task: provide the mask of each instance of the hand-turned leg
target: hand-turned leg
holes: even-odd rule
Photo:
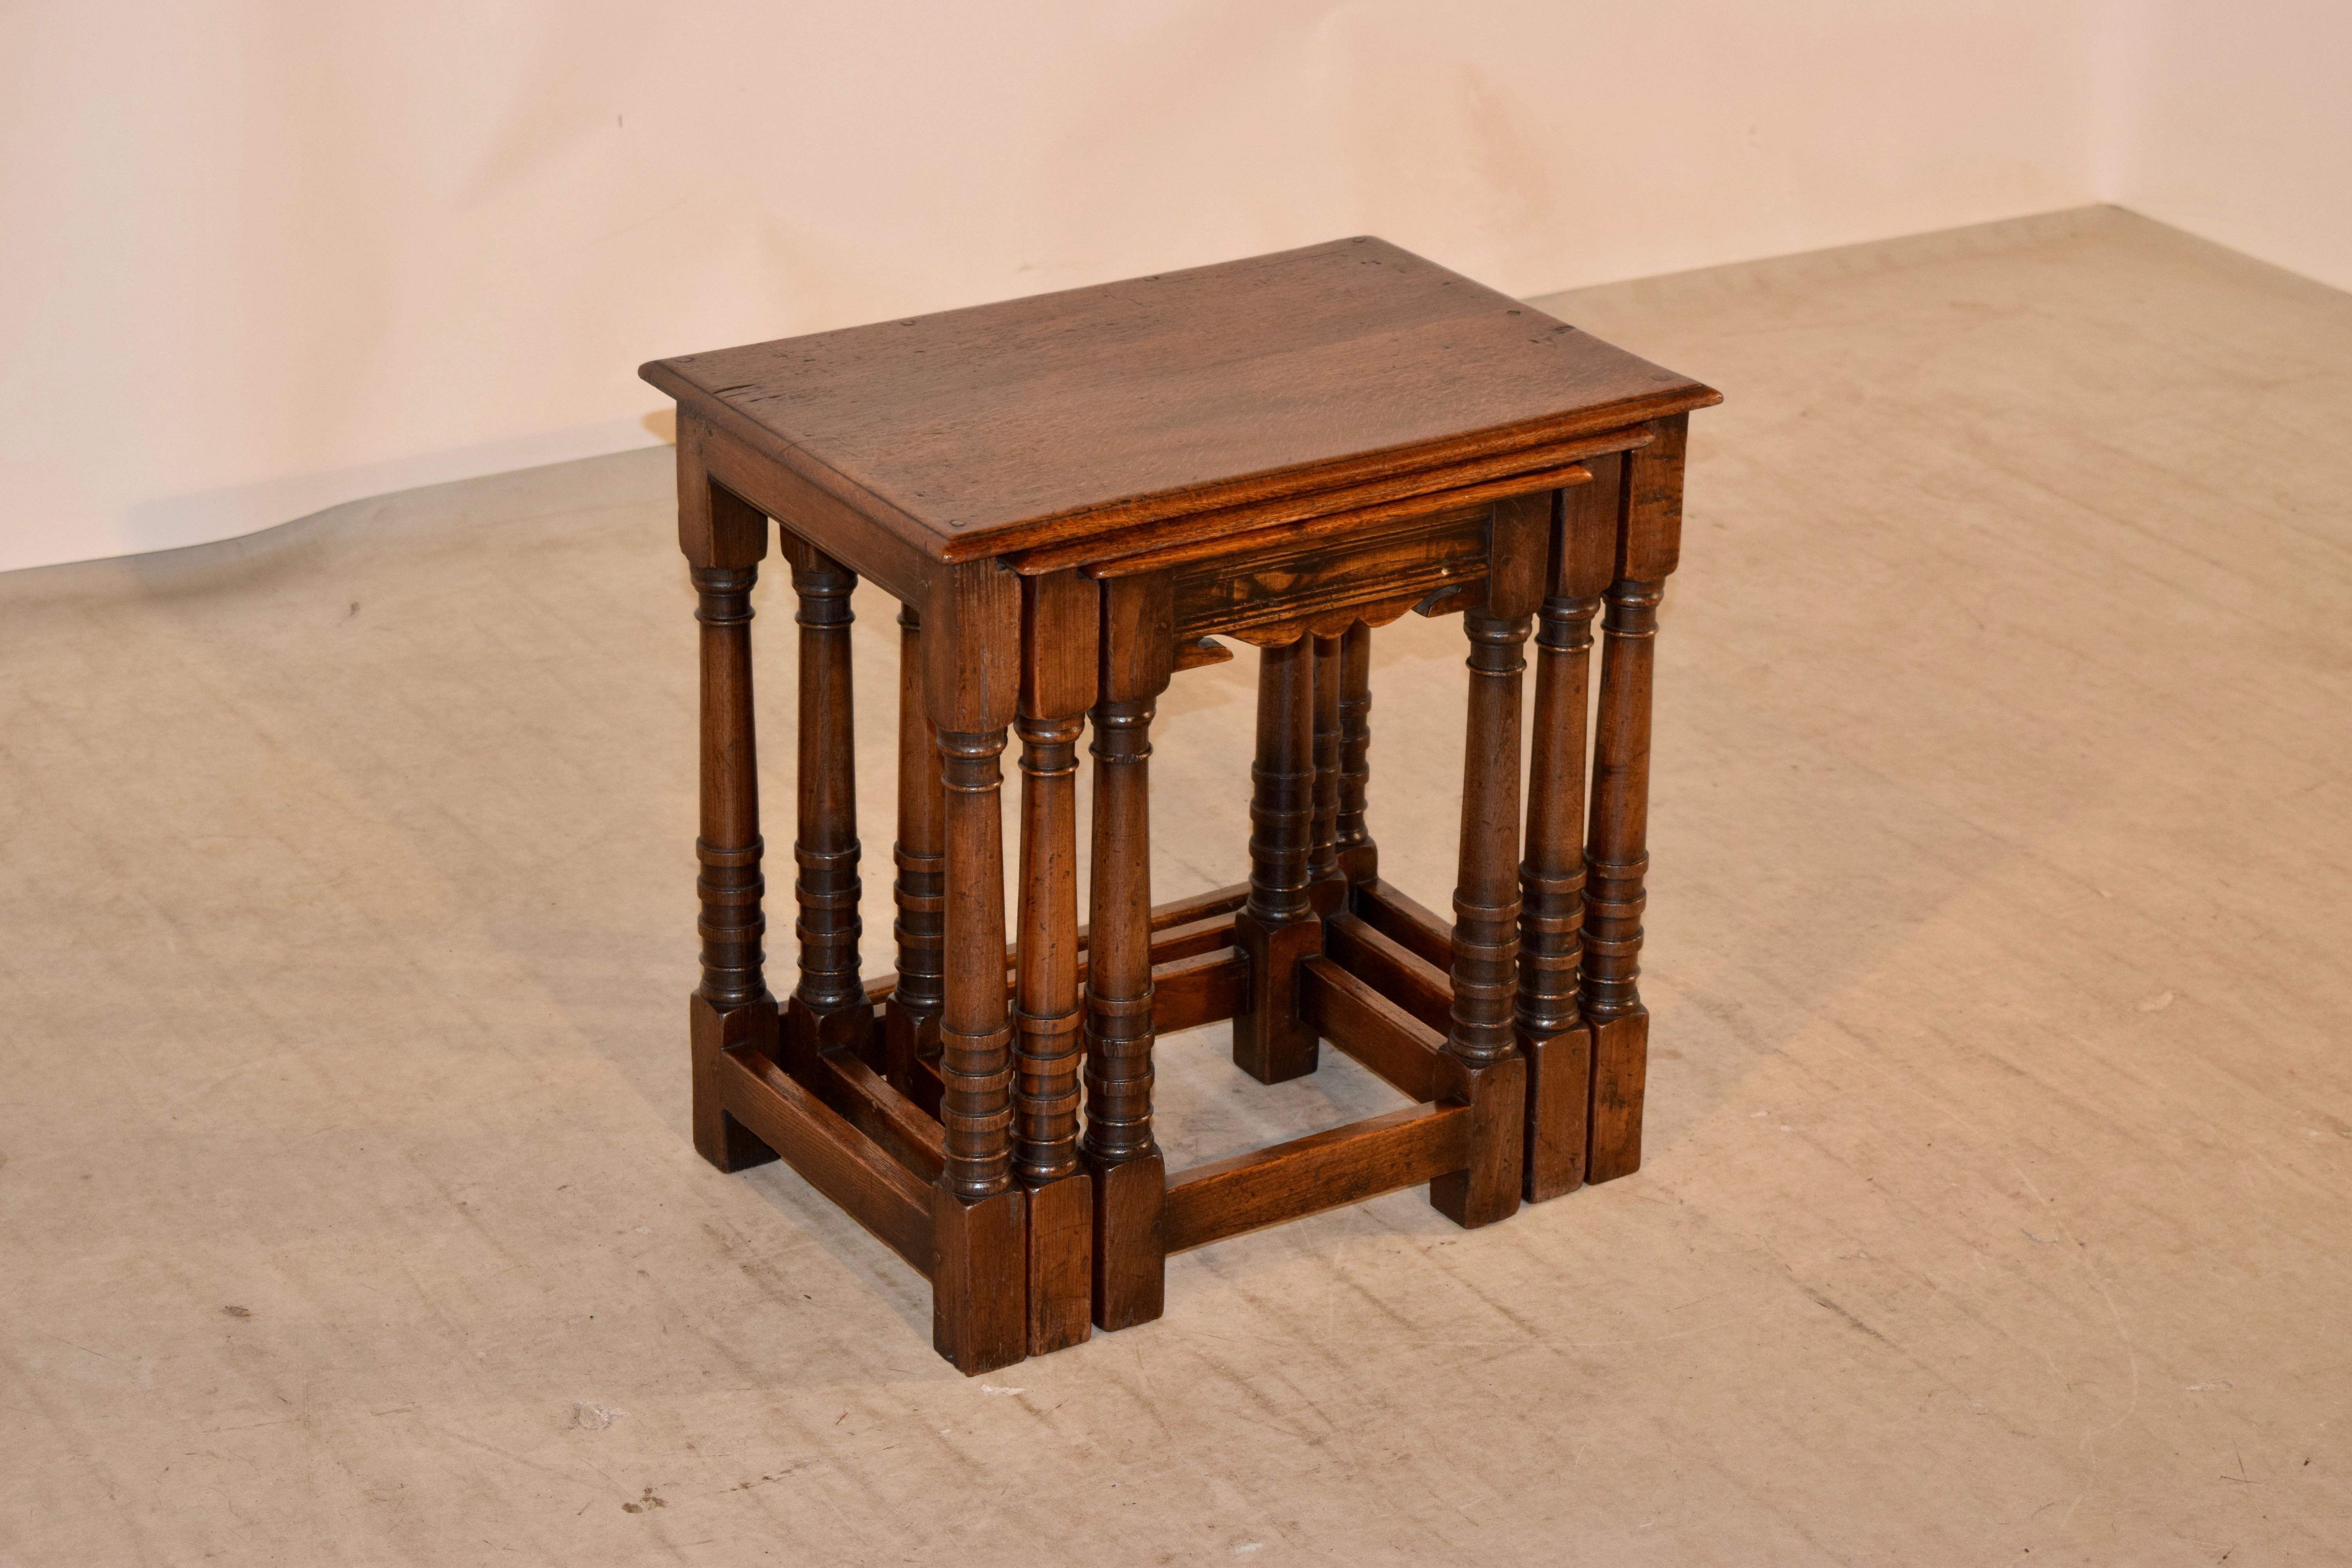
[[[897,839],[894,847],[897,980],[886,1009],[886,1073],[891,1084],[937,1114],[937,1100],[929,1075],[916,1071],[917,1060],[939,1056],[938,1022],[944,997],[944,800],[936,736],[924,702],[920,616],[913,606],[905,606],[898,618],[901,628]]]
[[[1592,1036],[1592,1079],[1588,1133],[1587,1181],[1599,1183],[1629,1173],[1640,1167],[1649,1019],[1637,988],[1648,860],[1646,843],[1655,638],[1664,581],[1678,563],[1688,416],[1653,421],[1654,441],[1623,458],[1613,579],[1606,593],[1601,689],[1594,748],[1581,972],[1581,1002]]]
[[[1453,1008],[1447,1047],[1473,1079],[1473,1100],[1485,1104],[1482,1079],[1507,1075],[1524,1081],[1513,1025],[1519,903],[1517,877],[1522,650],[1530,629],[1530,618],[1472,610],[1465,616],[1472,651],[1452,968]],[[1432,1204],[1466,1227],[1486,1224],[1515,1213],[1520,1195],[1522,1164],[1515,1146],[1507,1181],[1495,1181],[1484,1166],[1432,1184]],[[1516,1100],[1514,1121],[1524,1118],[1524,1092],[1515,1081]]]
[[[1513,1026],[1518,913],[1517,858],[1522,652],[1541,593],[1549,515],[1548,498],[1507,501],[1496,508],[1488,605],[1465,612],[1465,623],[1471,647],[1452,971],[1453,1006],[1446,1049],[1463,1068],[1464,1094],[1475,1113],[1470,1167],[1432,1182],[1431,1204],[1466,1228],[1490,1224],[1517,1211],[1524,1181],[1525,1069]]]
[[[934,1194],[934,1341],[939,1352],[969,1375],[1023,1360],[1027,1349],[1025,1198],[1011,1172],[1011,1026],[1007,1013],[1000,761],[1017,696],[1019,589],[1011,574],[986,562],[950,570],[925,606],[927,695],[941,756],[946,847],[945,991],[940,1030],[944,1167]]]
[[[1029,1352],[1044,1353],[1082,1342],[1089,1335],[1093,1303],[1093,1183],[1078,1157],[1078,1079],[1083,1048],[1078,976],[1075,743],[1096,691],[1099,593],[1093,583],[1070,571],[1024,579],[1023,692],[1016,729],[1023,743],[1018,938],[1015,993],[1014,1171],[1028,1195]]]
[[[1316,1070],[1318,1039],[1297,1005],[1297,966],[1320,949],[1321,927],[1308,892],[1316,773],[1314,763],[1314,649],[1304,636],[1288,645],[1262,648],[1257,694],[1255,761],[1252,770],[1249,900],[1234,919],[1234,944],[1249,960],[1249,981],[1243,1009],[1233,1022],[1233,1060],[1263,1083],[1283,1082]]]
[[[1522,903],[1517,1026],[1528,1073],[1525,1199],[1533,1203],[1572,1192],[1584,1179],[1590,1094],[1591,1039],[1580,1005],[1579,979],[1584,881],[1584,786],[1592,624],[1614,565],[1619,461],[1613,455],[1591,459],[1592,483],[1556,492],[1550,553],[1550,590],[1539,612],[1533,738],[1529,763],[1525,856],[1520,868]]]
[[[856,574],[803,542],[788,538],[793,587],[799,599],[799,672],[797,832],[794,847],[801,978],[787,1008],[784,1035],[793,1068],[803,1072],[817,1053],[838,1048],[866,1050],[873,1031],[860,977],[860,847],[856,826],[850,641]]]
[[[1646,826],[1654,651],[1662,584],[1623,578],[1612,585],[1605,600],[1603,670],[1596,741],[1582,947],[1582,1007],[1592,1024],[1594,1054],[1586,1179],[1599,1183],[1629,1173],[1640,1166],[1648,1016],[1637,989],[1646,868]]]
[[[1339,786],[1335,828],[1338,867],[1351,887],[1377,879],[1377,846],[1367,830],[1366,815],[1369,776],[1370,627],[1359,620],[1341,636],[1339,710]]]
[[[1342,640],[1339,637],[1313,637],[1313,753],[1315,774],[1309,870],[1309,899],[1318,917],[1330,915],[1346,908],[1349,884],[1339,864],[1337,838],[1340,785],[1342,669]]]
[[[738,1171],[778,1157],[723,1110],[717,1083],[720,1054],[730,1047],[750,1042],[772,1050],[777,1036],[777,1005],[764,981],[761,858],[752,699],[750,596],[767,542],[768,519],[732,496],[711,487],[689,450],[680,450],[681,531],[698,601],[700,679],[699,828],[698,845],[701,982],[689,1005],[693,1075],[693,1132],[697,1152],[722,1171]]]
[[[1108,1331],[1158,1319],[1164,1302],[1164,1251],[1159,1232],[1166,1172],[1150,1126],[1153,1044],[1149,804],[1150,734],[1157,697],[1173,672],[1172,599],[1163,578],[1113,579],[1104,584],[1099,692],[1092,717],[1094,773],[1087,974],[1085,1157],[1095,1182],[1094,1321]]]

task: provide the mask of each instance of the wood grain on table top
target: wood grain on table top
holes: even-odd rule
[[[938,560],[967,560],[1558,441],[1714,404],[1718,395],[1384,241],[1366,237],[1188,270],[655,362],[640,373],[690,410],[751,435],[782,461]]]

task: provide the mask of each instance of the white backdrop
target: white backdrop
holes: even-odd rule
[[[1279,0],[890,5],[878,0],[332,4],[294,0],[134,5],[16,1],[0,22],[0,568],[174,546],[265,527],[353,497],[653,441],[657,396],[633,375],[646,358],[1375,232],[1519,294],[1975,222],[2094,201],[2117,166],[2100,139],[2138,135],[2137,181],[2168,158],[2113,63],[2125,21],[2189,0],[1981,0],[1949,7],[1853,0],[1303,4]]]

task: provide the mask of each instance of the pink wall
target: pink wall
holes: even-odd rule
[[[2352,289],[2352,0],[2119,0],[2105,20],[2101,110],[2096,121],[2101,195],[2119,205],[2343,289]]]
[[[153,549],[246,532],[366,494],[647,442],[659,399],[632,374],[644,358],[1376,231],[1520,293],[2005,217],[2093,200],[2094,0],[1979,0],[1967,6],[1887,5],[1875,0],[1689,0],[1672,5],[1170,0],[1108,5],[1017,0],[991,5],[730,2],[88,4],[10,7],[0,81],[0,568]]]

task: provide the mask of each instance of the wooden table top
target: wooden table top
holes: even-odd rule
[[[1464,464],[1507,469],[1510,457],[1719,402],[1719,395],[1376,237],[1362,237],[1183,271],[653,362],[640,374],[721,427],[755,426],[761,447],[936,560],[968,560],[1050,545],[1086,550],[1144,524],[1240,508],[1237,516],[1264,515],[1265,504]]]

